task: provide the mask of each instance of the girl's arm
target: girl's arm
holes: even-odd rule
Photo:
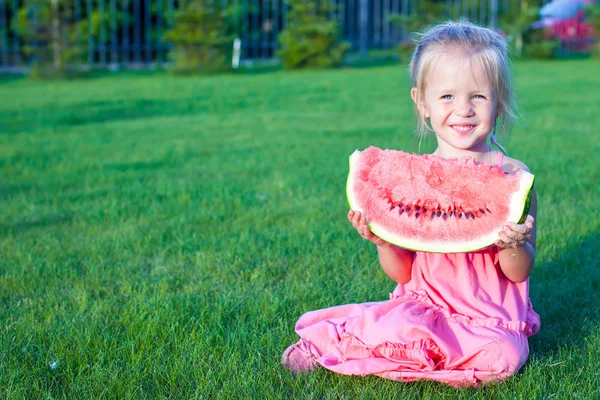
[[[405,283],[409,282],[411,278],[412,263],[414,253],[387,242],[373,234],[367,224],[366,219],[362,216],[360,212],[355,212],[351,209],[348,214],[348,218],[353,226],[364,239],[368,240],[377,245],[378,254],[381,266],[385,273],[393,280],[399,283]]]
[[[389,243],[377,246],[378,254],[381,266],[385,273],[393,280],[402,284],[410,282],[411,277],[413,258],[414,253],[410,251]]]
[[[514,282],[522,282],[528,278],[534,264],[536,251],[536,234],[535,219],[537,215],[537,200],[535,190],[534,190],[530,207],[529,215],[523,224],[519,224],[509,223],[507,227],[499,234],[500,240],[495,243],[501,249],[499,252],[499,263],[502,271],[508,279]]]

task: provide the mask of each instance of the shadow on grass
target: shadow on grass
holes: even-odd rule
[[[571,246],[545,263],[534,267],[540,270],[540,280],[531,280],[531,297],[534,308],[540,315],[542,322],[541,331],[530,339],[533,354],[543,358],[547,354],[566,344],[574,348],[580,348],[589,335],[589,328],[594,329],[600,317],[600,298],[597,294],[600,289],[600,274],[596,253],[600,246],[600,235],[595,234],[590,237],[576,242]]]
[[[139,99],[129,103],[123,103],[108,101],[97,101],[71,105],[58,108],[47,108],[41,113],[37,109],[22,110],[16,114],[12,112],[0,112],[0,121],[3,121],[0,134],[7,134],[34,131],[44,128],[51,127],[55,129],[65,127],[78,126],[93,123],[98,123],[122,120],[130,120],[150,117],[183,115],[206,112],[210,107],[208,98],[186,98],[184,99],[160,100]]]
[[[73,217],[71,214],[65,213],[53,213],[42,216],[24,219],[24,220],[6,224],[0,224],[0,234],[5,235],[18,234],[33,228],[40,227],[46,227],[54,225],[60,225],[68,223],[72,221]]]

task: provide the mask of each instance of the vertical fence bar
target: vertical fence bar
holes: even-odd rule
[[[170,31],[173,28],[174,24],[174,12],[175,14],[174,5],[174,1],[172,0],[168,0],[167,4],[168,12],[167,26]],[[165,59],[168,60],[169,58],[169,53],[171,48],[170,44],[166,43],[165,46]]]
[[[74,16],[76,27],[76,43],[78,58],[77,56],[76,64],[83,62],[80,58],[81,54],[80,53],[83,48],[83,37],[82,39],[83,34],[82,29],[81,4],[81,0],[74,0]]]
[[[391,27],[391,40],[392,46],[394,43],[398,43],[398,32],[399,28],[397,23],[394,23]],[[395,15],[398,15],[400,11],[400,0],[392,0],[392,8],[391,13]]]
[[[386,48],[390,46],[390,26],[389,17],[390,15],[389,0],[383,0],[383,13],[382,17],[383,21],[383,34],[382,32],[383,39],[383,43]]]
[[[262,2],[260,15],[261,13],[262,19],[259,28],[260,35],[261,39],[261,51],[264,58],[268,58],[270,53],[269,44],[269,16],[270,18],[269,12],[269,8],[268,4],[269,0],[263,0]]]
[[[251,33],[251,39],[253,54],[253,58],[261,58],[259,42],[257,35],[257,27],[259,24],[259,20],[258,11],[259,7],[258,5],[259,0],[253,0],[252,5],[252,17],[250,33]]]
[[[129,64],[130,60],[130,24],[129,20],[130,14],[130,5],[129,0],[123,0],[122,3],[123,13],[122,32],[121,45],[122,59],[122,63],[125,65]]]
[[[111,38],[110,40],[111,56],[110,62],[115,68],[118,64],[117,41],[117,19],[116,0],[110,0],[110,10],[111,32]]]
[[[134,24],[134,42],[133,47],[134,55],[134,59],[136,63],[141,63],[141,24],[140,26],[141,13],[140,0],[134,0],[133,26]]]
[[[269,44],[270,54],[270,58],[274,58],[276,56],[277,42],[277,37],[278,33],[276,29],[275,30],[276,25],[275,21],[277,17],[276,11],[277,9],[277,4],[278,0],[270,0],[269,4],[270,14],[271,15],[270,22],[270,35]]]
[[[359,19],[359,32],[360,52],[362,56],[367,56],[368,52],[368,0],[360,0]]]
[[[14,65],[17,66],[21,66],[21,62],[22,62],[21,58],[20,49],[20,42],[19,37],[16,31],[13,31],[13,45],[14,61]],[[18,0],[13,0],[12,5],[13,11],[13,15],[17,12],[18,8]]]
[[[479,6],[479,23],[483,25],[487,25],[486,16],[486,7],[487,1],[485,0],[480,0],[479,3],[478,8]]]
[[[7,24],[7,9],[6,5],[5,0],[0,0],[0,26],[1,32],[0,55],[0,66],[8,66],[8,39],[7,32],[9,24]]]
[[[382,29],[381,22],[381,0],[373,0],[373,44],[377,47],[381,47],[381,27]]]
[[[281,9],[280,5],[279,0],[273,0],[273,30],[274,34],[273,41],[273,54],[274,58],[277,54],[278,46],[278,38],[280,31],[280,15]]]
[[[242,0],[242,11],[241,16],[242,20],[241,22],[242,26],[241,31],[242,35],[242,47],[241,58],[246,58],[249,56],[249,52],[248,47],[249,47],[248,32],[248,0]]]
[[[490,0],[490,12],[489,17],[490,15],[489,21],[489,25],[492,29],[496,29],[498,23],[497,19],[498,9],[498,0]]]
[[[145,0],[144,7],[144,41],[145,63],[150,64],[152,60],[152,25],[151,16],[152,12],[151,7],[151,0]]]
[[[163,0],[156,0],[156,19],[157,17],[156,24],[157,31],[156,42],[156,61],[158,66],[162,65],[164,61],[164,51],[163,40],[162,40],[164,28],[163,7]]]
[[[89,67],[92,67],[94,63],[94,50],[93,27],[92,19],[93,7],[92,0],[86,0],[86,16],[88,27],[88,49],[87,62]]]
[[[355,21],[353,17],[355,14],[355,0],[347,0],[346,3],[347,7],[346,8],[347,32],[347,36],[353,48],[356,47],[355,34]]]
[[[99,48],[100,64],[105,67],[106,63],[106,41],[105,18],[105,0],[99,0],[99,12],[100,16],[99,21],[100,26],[99,37]]]
[[[340,37],[346,39],[347,21],[346,17],[345,16],[347,1],[343,0],[336,0],[337,12],[337,19],[339,24],[340,30]]]

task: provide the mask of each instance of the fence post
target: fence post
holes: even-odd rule
[[[362,56],[366,56],[368,52],[368,0],[360,0],[359,11],[359,23],[360,27],[359,36],[359,41],[360,53]]]
[[[490,0],[490,6],[489,23],[489,27],[493,29],[495,29],[497,26],[498,3],[498,0]]]

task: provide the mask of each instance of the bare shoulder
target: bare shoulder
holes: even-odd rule
[[[512,174],[516,173],[517,171],[521,169],[527,171],[527,172],[531,172],[529,168],[524,163],[520,161],[507,156],[505,156],[503,160],[502,169],[505,172]]]

